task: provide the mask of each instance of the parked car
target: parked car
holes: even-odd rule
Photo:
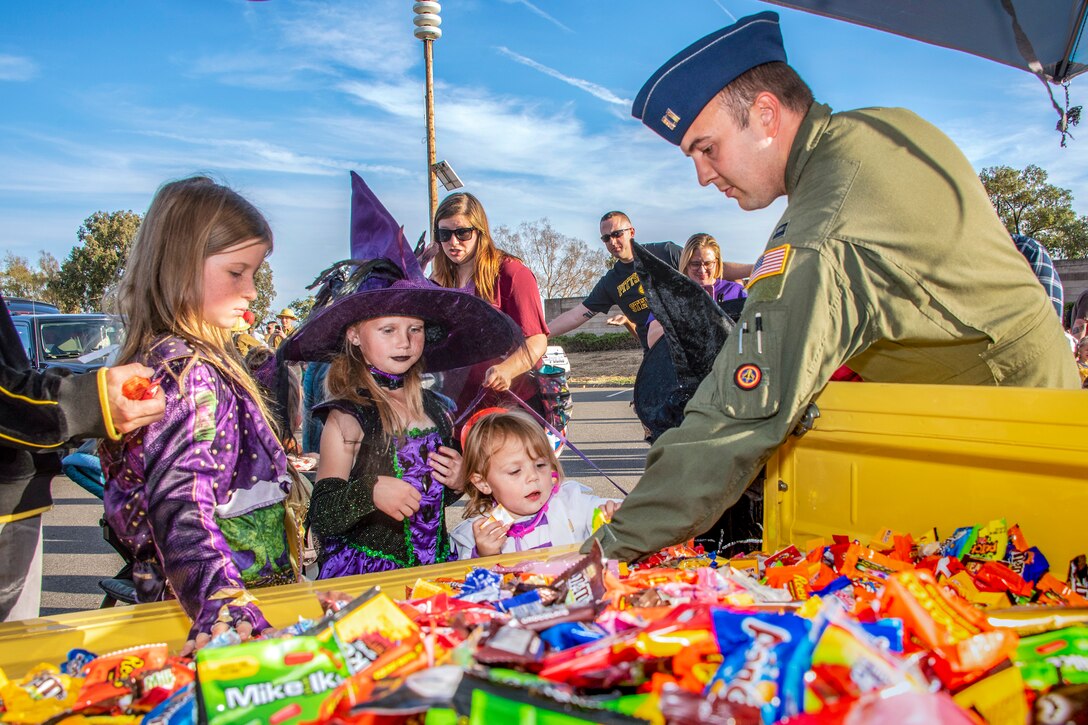
[[[17,314],[12,316],[13,323],[33,368],[40,371],[50,367],[65,367],[77,372],[92,371],[111,363],[119,350],[123,334],[123,327],[118,317],[99,313],[77,314],[53,313],[49,314]]]
[[[10,297],[4,297],[7,309],[13,316],[19,314],[60,313],[59,308],[51,303],[25,298]]]

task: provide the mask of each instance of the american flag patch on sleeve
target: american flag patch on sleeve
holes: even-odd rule
[[[765,251],[763,255],[758,259],[751,273],[747,287],[750,288],[757,280],[772,276],[782,274],[785,270],[791,249],[789,243]]]

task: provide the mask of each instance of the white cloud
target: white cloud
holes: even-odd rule
[[[251,12],[246,16],[256,33],[262,36],[261,51],[249,49],[236,52],[220,52],[178,61],[195,73],[215,76],[225,84],[275,90],[295,90],[312,87],[314,76],[353,77],[361,73],[378,78],[395,78],[404,74],[420,62],[420,43],[413,37],[410,8],[395,0],[374,0],[355,2],[321,0],[317,2],[302,2],[259,15]]]
[[[410,82],[402,81],[383,83],[350,81],[339,84],[337,88],[359,101],[399,118],[407,118],[422,119],[424,110],[424,101],[419,82],[415,81]]]
[[[300,4],[300,10],[292,16],[282,20],[280,27],[286,45],[315,59],[331,65],[366,71],[385,76],[395,76],[403,74],[417,63],[421,55],[418,42],[411,33],[412,16],[406,3],[393,0],[375,0],[371,2],[350,2],[332,3],[321,0]]]
[[[509,4],[519,4],[524,6],[532,12],[542,18],[552,23],[561,29],[567,32],[573,32],[570,28],[537,6],[527,0],[503,0]]]
[[[497,46],[497,50],[504,55],[519,63],[573,86],[609,103],[627,106],[631,106],[632,100],[620,98],[608,89],[589,81],[565,75],[559,71],[539,63],[529,58],[519,54],[503,46]]]
[[[0,54],[0,81],[28,81],[35,77],[38,69],[36,64],[28,58],[19,56]]]

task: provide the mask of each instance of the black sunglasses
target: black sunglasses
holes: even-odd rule
[[[615,230],[609,233],[601,235],[602,242],[607,243],[611,237],[611,239],[617,239],[621,238],[624,232],[628,231],[632,228],[626,228],[622,229]]]
[[[449,242],[452,236],[455,235],[459,241],[468,241],[477,230],[472,227],[452,229],[444,229],[440,228],[436,230],[436,235],[439,242],[444,243]]]

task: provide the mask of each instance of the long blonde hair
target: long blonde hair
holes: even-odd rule
[[[687,275],[688,266],[694,253],[697,249],[704,248],[713,250],[716,257],[716,267],[713,275],[714,279],[721,279],[724,269],[720,247],[712,235],[705,233],[698,233],[691,236],[685,244],[680,257],[679,268],[682,273]]]
[[[389,437],[404,430],[410,421],[400,421],[394,410],[387,390],[378,385],[369,369],[369,364],[358,347],[350,343],[346,334],[343,339],[344,349],[332,359],[326,378],[326,387],[331,398],[348,400],[363,405],[372,405],[377,409],[385,435]],[[424,417],[422,398],[422,375],[425,365],[422,356],[405,374],[404,387],[409,419],[418,420]]]
[[[252,240],[267,246],[267,254],[272,250],[273,236],[267,221],[254,206],[234,191],[202,175],[165,183],[157,192],[138,230],[126,264],[124,275],[109,299],[112,308],[125,319],[126,337],[118,362],[122,364],[135,360],[150,351],[158,341],[168,335],[183,338],[196,352],[177,378],[183,390],[189,370],[199,361],[207,360],[255,400],[267,422],[271,422],[266,403],[246,368],[231,338],[231,331],[211,325],[203,316],[203,282],[204,260]]]
[[[493,454],[503,447],[510,438],[520,441],[534,458],[546,458],[562,482],[564,476],[562,467],[542,428],[525,412],[513,410],[486,414],[473,424],[467,434],[462,455],[461,480],[468,498],[464,513],[465,518],[488,512],[496,505],[492,495],[483,493],[470,479],[474,474],[486,479]]]
[[[462,192],[449,195],[441,202],[436,211],[434,221],[433,238],[438,239],[438,224],[441,220],[458,215],[465,215],[477,233],[477,240],[473,263],[473,279],[476,295],[492,304],[496,304],[496,281],[502,261],[507,257],[518,259],[497,247],[491,235],[488,220],[482,204],[476,197],[469,193]],[[434,280],[444,288],[458,288],[457,267],[442,250],[433,258]]]

